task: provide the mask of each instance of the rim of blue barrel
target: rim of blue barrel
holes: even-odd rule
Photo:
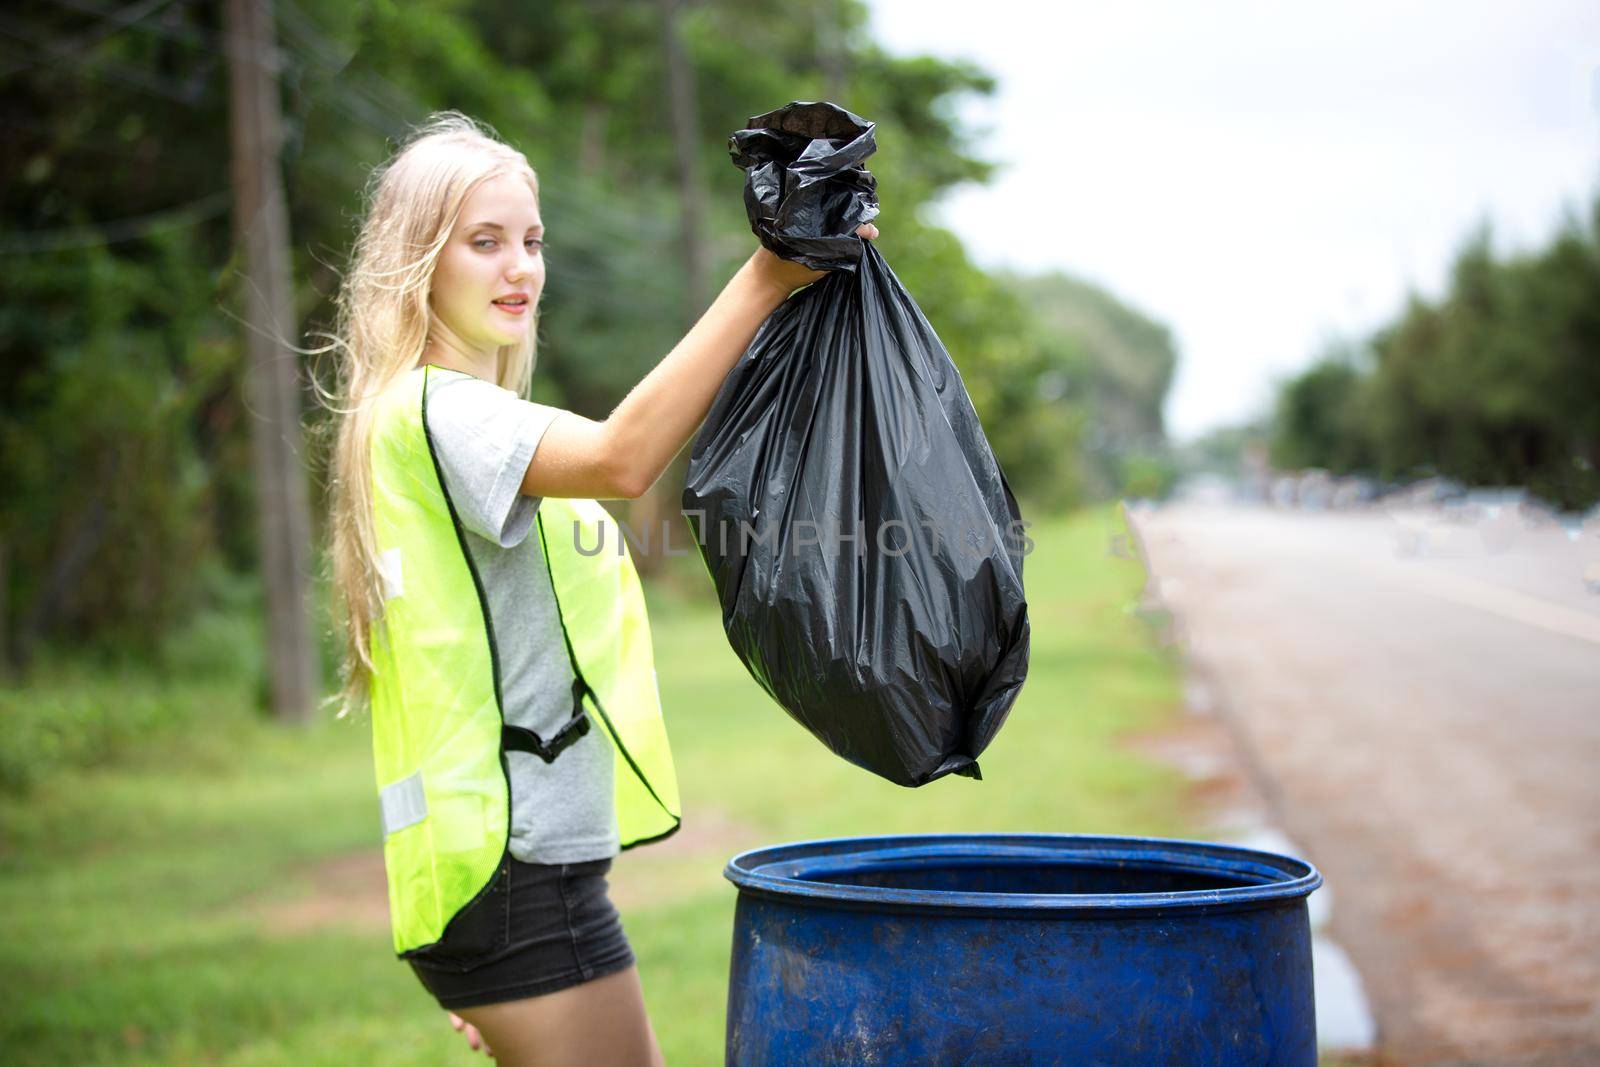
[[[1293,856],[1209,841],[1134,836],[1007,833],[963,833],[848,837],[784,843],[747,850],[732,857],[722,873],[742,892],[781,898],[797,903],[854,907],[1018,914],[1052,913],[1062,918],[1136,913],[1187,911],[1207,912],[1263,907],[1303,898],[1322,885],[1323,877],[1312,864]],[[1058,894],[948,891],[871,886],[816,880],[820,874],[838,874],[844,861],[879,870],[926,859],[1073,862],[1173,870],[1219,878],[1259,881],[1226,888],[1161,892]]]

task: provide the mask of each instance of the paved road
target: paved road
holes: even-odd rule
[[[1144,551],[1193,665],[1219,693],[1284,827],[1338,889],[1331,926],[1363,975],[1378,1020],[1381,1062],[1397,1064],[1600,1065],[1600,596],[1585,590],[1582,573],[1600,557],[1600,530],[1573,542],[1558,529],[1530,529],[1506,517],[1486,528],[1448,526],[1419,513],[1299,513],[1260,508],[1178,505],[1135,513]]]

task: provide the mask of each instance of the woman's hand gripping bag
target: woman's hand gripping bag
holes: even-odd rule
[[[734,163],[746,171],[745,203],[755,233],[773,253],[831,273],[794,294],[762,325],[748,350],[728,375],[693,445],[682,504],[720,598],[726,637],[753,677],[787,712],[840,757],[897,783],[915,787],[951,773],[979,778],[977,759],[1001,727],[1026,678],[1030,630],[1022,579],[1024,524],[954,364],[918,307],[871,243],[854,236],[857,227],[877,216],[876,180],[861,164],[875,149],[872,124],[830,103],[795,103],[753,119],[729,141]]]

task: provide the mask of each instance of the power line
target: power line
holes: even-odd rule
[[[0,114],[0,130],[25,130],[59,136],[62,132],[62,122],[47,122],[22,117],[15,113]],[[102,156],[121,158],[127,156],[127,149],[109,143],[101,144],[79,136],[79,131],[72,131],[70,145],[72,153],[90,153]]]
[[[48,66],[107,80],[192,107],[198,103],[204,88],[204,76],[210,72],[202,68],[188,85],[181,85],[155,76],[140,68],[106,59],[82,62],[63,42],[40,36],[34,28],[0,14],[0,34],[4,34],[53,60]],[[46,65],[46,59],[36,57],[21,65],[0,73],[8,75],[34,65]]]
[[[122,28],[132,28],[170,40],[176,41],[221,59],[232,58],[235,51],[240,51],[241,55],[248,57],[251,44],[234,45],[226,39],[226,35],[210,36],[187,25],[161,23],[148,21],[148,15],[155,14],[154,10],[140,14],[126,22]],[[109,20],[115,20],[140,5],[134,4],[120,12],[101,4],[78,0],[47,0],[55,6]],[[270,45],[265,47],[265,54],[271,62],[268,69],[278,69],[283,55],[282,50]],[[156,7],[164,6],[169,0],[162,0]]]
[[[304,59],[330,77],[326,90],[308,97],[328,106],[347,119],[391,137],[401,137],[409,130],[410,116],[424,110],[411,93],[378,74],[365,74],[360,78],[339,79],[354,57],[331,42],[309,15],[292,0],[278,0],[285,28],[303,50]],[[0,237],[0,251],[29,254],[127,241],[159,229],[195,224],[226,212],[232,196],[224,190],[182,206],[105,224]],[[84,48],[84,37],[93,37],[92,44],[119,30],[132,28],[182,43],[213,56],[231,55],[239,47],[225,37],[216,42],[191,28],[150,22],[148,18],[171,0],[141,0],[118,11],[86,0],[49,0],[57,6],[101,17],[106,22],[72,44],[48,43],[44,46],[65,59],[72,50]],[[643,233],[664,234],[667,225],[654,214],[622,203],[610,202],[585,211],[587,229],[599,239],[634,239]],[[577,261],[566,263],[553,261],[570,280],[583,284],[600,283],[610,275]],[[551,206],[595,202],[580,189],[562,190],[547,188],[543,197]],[[187,103],[190,93],[171,90],[170,85],[154,81],[136,86]],[[664,280],[648,277],[632,281],[633,290],[659,292],[668,288]],[[292,54],[275,44],[268,59],[283,65]],[[0,30],[36,46],[38,37],[7,30],[0,18]],[[117,64],[126,76],[139,80],[143,73]]]
[[[140,0],[106,16],[101,23],[65,43],[65,50],[79,53],[163,8],[173,0]]]
[[[232,204],[232,192],[225,189],[174,208],[116,220],[109,223],[30,232],[14,235],[0,235],[0,254],[34,254],[113,244],[141,237],[153,232],[191,226],[226,213]]]

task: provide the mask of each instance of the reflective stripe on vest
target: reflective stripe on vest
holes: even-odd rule
[[[485,594],[433,450],[424,412],[428,367],[410,372],[374,402],[371,455],[375,531],[384,587],[384,611],[371,633],[373,745],[395,949],[401,956],[438,941],[448,921],[489,887],[508,847],[511,818],[507,747],[552,758],[592,722],[611,743],[615,758],[614,795],[619,841],[624,849],[665,837],[678,828],[680,807],[676,779],[661,710],[644,598],[628,548],[606,510],[592,499],[543,498],[536,513],[537,530],[574,674],[574,715],[565,734],[542,738],[504,723],[498,657]]]

